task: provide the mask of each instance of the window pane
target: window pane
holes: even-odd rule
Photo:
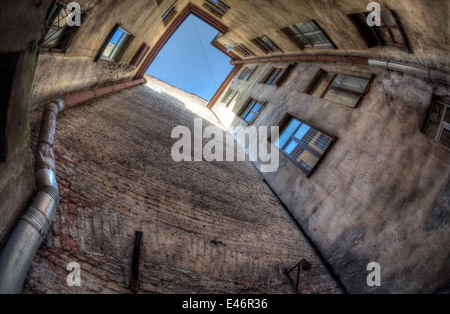
[[[308,38],[312,43],[314,45],[320,44],[322,41],[320,37],[318,35],[320,34],[310,34],[305,36],[309,37]]]
[[[262,40],[268,47],[273,48],[274,46],[273,42],[266,36],[261,37]]]
[[[302,140],[307,133],[311,128],[312,127],[310,127],[304,123],[302,125],[294,135],[294,136],[300,140]]]
[[[315,24],[315,23],[311,21],[306,21],[308,22],[303,22],[296,24],[303,33],[307,33],[319,30]]]
[[[354,108],[359,100],[360,96],[358,96],[337,91],[329,89],[324,98],[324,99],[343,104],[348,106]]]
[[[126,43],[130,36],[129,34],[125,33],[119,40],[118,44],[117,42],[113,55],[110,58],[113,60],[115,60],[123,47],[125,43]]]
[[[265,82],[265,84],[271,84],[278,73],[279,73],[280,69],[274,69],[269,76]]]
[[[289,139],[300,125],[302,123],[301,122],[297,120],[292,118],[288,123],[281,133],[279,139],[275,144],[275,146],[279,148],[283,148]]]
[[[118,29],[114,35],[110,42],[113,44],[117,44],[118,42],[122,37],[122,35],[125,33],[120,29]]]
[[[247,106],[241,115],[241,118],[245,118],[246,116],[249,112],[252,107],[252,103],[251,103],[248,105]]]
[[[70,11],[63,9],[61,9],[58,15],[54,20],[49,30],[48,31],[44,40],[44,44],[50,46],[54,46],[58,45],[60,39],[63,34],[65,29],[67,25],[67,22],[68,14],[70,14]]]
[[[393,39],[395,43],[404,44],[404,41],[402,36],[400,32],[397,28],[391,28],[390,30],[392,35],[392,39]]]
[[[448,123],[450,123],[450,106],[448,106],[447,105],[445,114],[444,119],[444,121]]]
[[[287,29],[294,37],[302,35],[302,34],[299,29],[299,28],[295,26],[297,25],[294,25],[287,27]]]
[[[331,86],[338,87],[350,90],[361,93],[364,91],[369,81],[369,79],[355,77],[338,74],[335,78]]]
[[[311,147],[321,154],[323,154],[331,143],[332,142],[332,138],[329,136],[323,133],[319,132],[318,131],[315,137],[314,137],[312,141],[310,141],[309,146]]]
[[[256,103],[253,108],[252,111],[257,112],[259,112],[263,105],[260,103]]]
[[[392,12],[389,10],[382,10],[381,12],[381,16],[382,20],[386,26],[396,26],[397,24],[393,15],[392,16]]]
[[[254,119],[256,115],[256,113],[252,112],[250,112],[247,117],[246,116],[244,120],[249,123],[252,122],[253,118]]]
[[[437,102],[433,104],[433,106],[432,111],[429,117],[427,128],[426,127],[425,133],[428,137],[432,139],[436,139],[437,132],[438,132],[441,121],[442,115],[444,114],[445,106]]]
[[[296,159],[300,164],[300,165],[306,169],[306,170],[311,171],[318,161],[318,157],[317,157],[310,152],[311,151],[305,150],[303,149],[301,153]]]
[[[439,142],[450,148],[450,131],[448,129],[444,128],[443,129]]]
[[[317,97],[321,97],[321,96],[331,81],[333,77],[333,74],[329,73],[323,73],[314,87],[310,93],[312,95]]]
[[[394,42],[387,28],[378,28],[379,33],[381,36],[384,43],[385,44],[390,44],[394,43]]]
[[[286,153],[291,154],[298,145],[296,142],[291,140],[290,142],[284,150]]]

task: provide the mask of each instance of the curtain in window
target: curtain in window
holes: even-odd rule
[[[278,148],[299,166],[304,171],[309,174],[315,166],[320,158],[325,152],[332,141],[331,137],[321,132],[298,120],[291,118],[291,119],[281,133],[279,139],[275,144]]]

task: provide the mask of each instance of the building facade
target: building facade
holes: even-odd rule
[[[0,249],[4,246],[35,193],[33,156],[30,152],[30,110],[40,109],[53,99],[76,92],[141,78],[165,43],[189,14],[194,14],[217,29],[218,34],[211,44],[230,56],[235,67],[206,107],[212,110],[226,130],[238,126],[279,126],[279,141],[268,139],[273,149],[280,150],[280,167],[274,172],[261,172],[263,178],[287,209],[288,213],[317,250],[318,263],[338,279],[349,293],[407,293],[448,291],[450,274],[448,243],[450,239],[448,202],[449,196],[450,96],[449,92],[448,23],[449,2],[444,0],[428,1],[422,0],[378,1],[379,14],[374,14],[366,1],[222,0],[187,0],[79,1],[79,26],[68,26],[70,11],[64,1],[29,1],[5,1],[0,10],[0,49],[2,82],[8,82],[1,91],[2,103],[0,137],[2,151],[0,155]],[[367,265],[374,262],[381,266],[381,286],[367,284]],[[31,274],[45,274],[49,267],[40,259],[41,269]],[[147,291],[166,292],[171,291],[152,288]],[[262,162],[253,162],[257,169],[261,169]],[[331,288],[312,292],[339,291]],[[290,262],[302,255],[295,252]],[[62,179],[55,165],[60,187]],[[45,248],[37,256],[46,257]],[[160,199],[161,206],[167,205],[167,200]],[[248,154],[253,152],[240,143]],[[58,250],[58,240],[52,248]]]

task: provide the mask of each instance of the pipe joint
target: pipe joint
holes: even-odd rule
[[[41,169],[36,172],[35,177],[35,181],[38,191],[40,191],[44,189],[44,187],[52,187],[58,191],[58,187],[56,177],[54,171],[47,169]]]
[[[44,214],[37,209],[33,208],[35,207],[30,207],[26,212],[21,218],[23,220],[27,222],[36,229],[42,238],[44,238],[50,228],[50,224],[47,218]]]

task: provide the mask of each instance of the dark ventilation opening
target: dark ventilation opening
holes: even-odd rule
[[[2,53],[4,54],[0,54],[0,82],[3,82],[0,85],[0,163],[5,162],[6,158],[6,132],[7,114],[9,101],[12,87],[15,70],[19,54],[15,53],[6,54]]]

